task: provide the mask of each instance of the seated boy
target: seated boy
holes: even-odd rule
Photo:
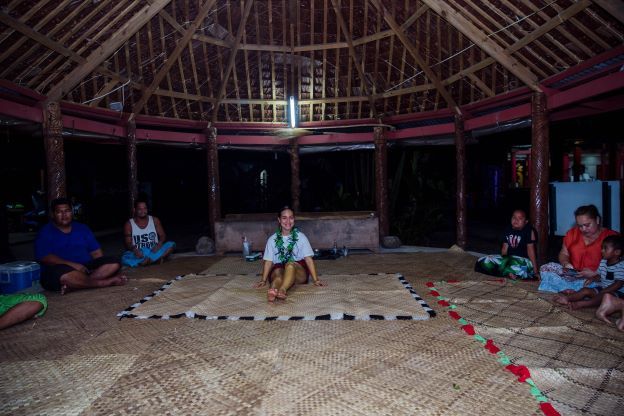
[[[563,305],[567,305],[572,309],[577,309],[596,306],[600,305],[605,294],[611,294],[620,298],[624,296],[624,264],[621,260],[624,239],[619,235],[610,235],[603,240],[602,245],[602,258],[599,267],[594,276],[585,280],[585,286],[590,284],[595,281],[599,281],[598,285],[591,287],[584,287],[578,291],[570,290],[563,291],[553,297],[553,301]]]

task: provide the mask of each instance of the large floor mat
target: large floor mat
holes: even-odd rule
[[[533,380],[559,411],[565,414],[613,415],[621,412],[624,407],[624,344],[622,340],[597,331],[584,320],[569,314],[566,310],[543,299],[537,294],[524,290],[512,281],[494,279],[487,281],[436,282],[435,287],[443,299],[456,307],[454,312],[466,320],[468,324],[474,326],[477,335],[490,340],[508,356],[513,364],[527,367]]]
[[[436,314],[413,289],[401,275],[381,274],[321,275],[328,285],[324,287],[317,287],[313,285],[297,285],[291,289],[287,300],[270,303],[266,301],[266,289],[255,289],[251,286],[258,278],[254,275],[214,275],[207,274],[181,276],[119,314],[120,317],[167,319],[185,317],[211,320],[215,319],[244,320],[334,320],[338,319],[365,320],[381,319],[386,320],[424,320]]]

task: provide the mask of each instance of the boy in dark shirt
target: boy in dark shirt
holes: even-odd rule
[[[538,271],[535,246],[536,242],[536,232],[527,219],[526,214],[523,210],[515,210],[512,215],[510,225],[505,232],[502,241],[501,254],[485,256],[478,259],[475,267],[475,271],[494,276],[525,279],[529,279],[535,277],[539,278]]]

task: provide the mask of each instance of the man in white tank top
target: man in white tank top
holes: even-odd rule
[[[146,265],[158,261],[162,261],[172,252],[175,247],[175,243],[166,241],[166,235],[159,219],[148,214],[147,202],[137,199],[134,205],[134,212],[133,216],[124,226],[125,245],[128,250],[122,256],[122,264],[132,267],[140,265]]]

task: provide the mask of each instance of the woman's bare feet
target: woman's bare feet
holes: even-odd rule
[[[621,318],[616,321],[616,323],[617,329],[624,332],[624,317]]]
[[[269,290],[268,288],[267,296],[268,302],[274,302],[277,296],[278,291],[274,288],[270,288]]]
[[[287,296],[286,292],[282,290],[278,290],[276,295],[278,299],[284,300],[288,297]]]

